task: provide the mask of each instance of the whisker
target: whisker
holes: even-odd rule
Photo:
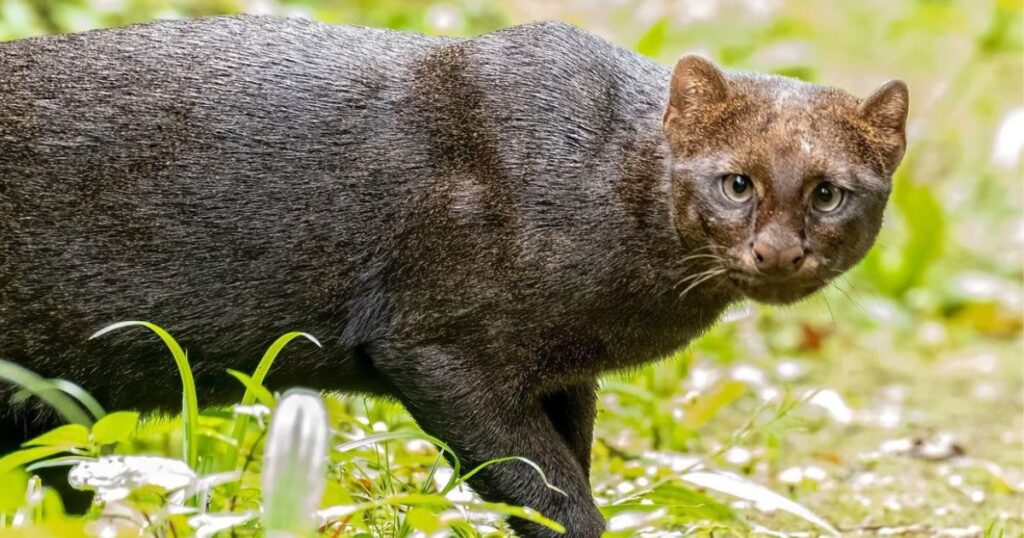
[[[839,285],[839,279],[833,281],[832,287],[841,293],[858,311],[865,320],[871,321],[871,318],[863,307],[845,290]],[[843,277],[843,278],[850,287],[853,292],[853,287],[849,280]]]
[[[685,268],[691,267],[691,262],[703,261],[704,265],[721,264],[725,264],[727,260],[713,255],[697,255],[689,257],[682,258],[679,263]],[[700,265],[697,263],[692,263],[693,266]]]
[[[683,285],[694,281],[710,273],[721,271],[725,271],[725,269],[718,267],[713,267],[700,271],[687,275],[680,280],[672,289],[674,290]]]
[[[834,329],[836,326],[836,320],[832,309],[826,293],[821,293],[820,295],[823,299],[825,303],[827,309],[830,316],[833,327]]]
[[[685,275],[671,288],[674,290],[680,286],[689,282],[693,280],[706,273],[709,269],[707,270]]]
[[[680,299],[684,298],[688,293],[690,291],[702,283],[712,278],[719,276],[728,272],[727,270],[720,268],[707,273],[701,278],[692,283],[679,295]]]
[[[695,259],[711,259],[724,261],[723,257],[713,254],[697,254],[693,255],[690,255],[680,259],[681,262],[683,262]]]

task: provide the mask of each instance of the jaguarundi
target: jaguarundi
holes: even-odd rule
[[[88,335],[112,322],[140,318],[163,325],[188,347],[203,404],[235,402],[242,386],[224,370],[251,371],[269,342],[287,330],[307,330],[324,344],[290,347],[269,376],[270,387],[302,386],[385,395],[400,400],[424,430],[448,443],[467,468],[496,457],[518,455],[538,463],[563,494],[548,488],[534,470],[519,461],[490,466],[470,482],[482,498],[535,508],[568,528],[567,536],[598,537],[605,524],[592,498],[588,480],[597,376],[664,358],[708,329],[728,304],[746,298],[766,303],[791,303],[823,287],[866,255],[879,229],[894,173],[904,151],[908,89],[894,80],[863,100],[840,90],[772,75],[724,71],[699,56],[683,56],[672,70],[565,23],[534,23],[463,40],[269,17],[240,16],[166,22],[0,43],[0,355],[43,375],[74,380],[111,408],[177,409],[181,402],[175,367],[153,335],[128,330],[88,342]],[[14,445],[48,424],[38,408],[7,411],[2,434]],[[523,537],[554,534],[520,519],[510,523]]]

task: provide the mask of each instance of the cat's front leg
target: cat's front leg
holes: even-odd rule
[[[368,348],[374,365],[387,377],[402,402],[425,431],[450,445],[466,471],[490,460],[512,456],[529,459],[543,469],[549,483],[559,489],[550,488],[537,471],[523,461],[506,461],[487,466],[470,479],[470,484],[485,500],[532,508],[565,526],[566,533],[560,535],[542,526],[515,517],[509,522],[519,535],[527,537],[599,537],[606,525],[592,498],[587,473],[580,462],[578,454],[555,427],[540,397],[529,393],[514,380],[504,377],[503,373],[460,351],[439,346],[397,347],[375,345]]]
[[[594,423],[596,416],[596,401],[597,383],[595,379],[569,385],[553,392],[544,395],[542,399],[543,406],[554,426],[574,453],[584,472],[584,476],[589,476],[593,438]]]

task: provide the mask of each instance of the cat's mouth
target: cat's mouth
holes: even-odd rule
[[[729,282],[746,297],[758,302],[770,304],[789,304],[804,298],[818,290],[822,287],[822,283],[817,279],[808,279],[796,275],[785,278],[774,278],[746,273],[747,272],[732,271],[729,275]]]

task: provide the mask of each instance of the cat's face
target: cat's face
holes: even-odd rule
[[[863,101],[841,91],[778,77],[724,73],[702,58],[687,55],[676,66],[664,126],[672,152],[673,191],[676,227],[692,247],[693,266],[707,273],[708,279],[735,289],[756,301],[787,304],[814,292],[861,260],[878,234],[891,185],[891,175],[899,163],[905,147],[905,125],[908,102],[906,85],[899,81],[888,83]]]

